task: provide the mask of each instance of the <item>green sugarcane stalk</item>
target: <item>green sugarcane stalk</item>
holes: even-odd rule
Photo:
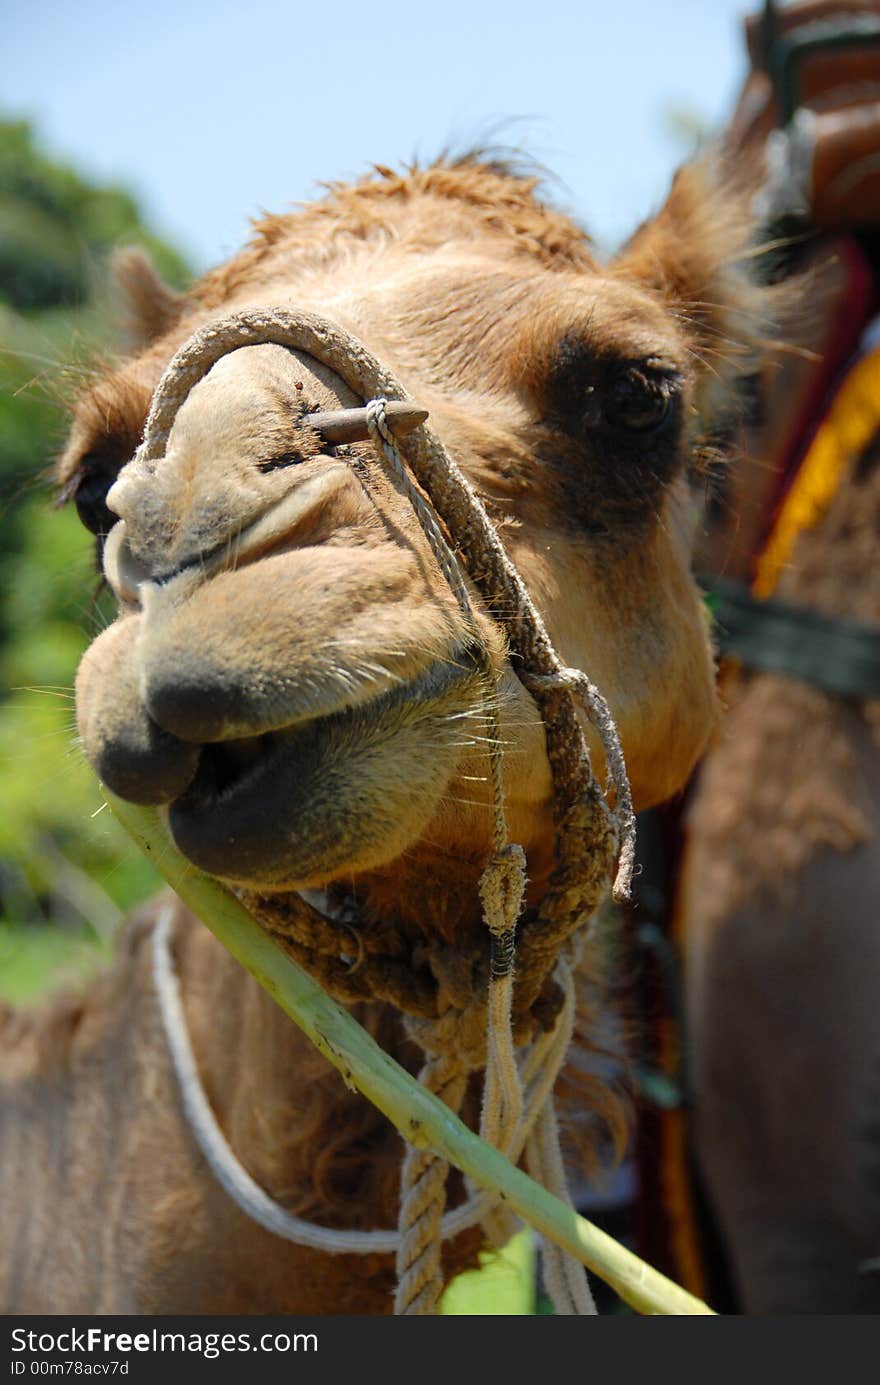
[[[344,1077],[385,1114],[407,1141],[418,1147],[429,1148],[481,1186],[505,1200],[526,1222],[574,1256],[612,1287],[636,1312],[654,1315],[708,1315],[713,1311],[543,1188],[475,1134],[437,1098],[385,1053],[360,1024],[279,947],[233,896],[215,880],[197,871],[174,847],[154,811],[123,802],[104,789],[106,799],[117,818],[175,892],[270,995]]]

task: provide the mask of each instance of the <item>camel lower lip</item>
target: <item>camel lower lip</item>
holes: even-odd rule
[[[317,861],[323,878],[346,865],[351,836],[369,853],[373,834],[377,844],[382,830],[360,790],[364,767],[369,761],[374,781],[376,761],[394,764],[394,740],[401,717],[430,718],[461,685],[475,677],[472,657],[434,664],[415,679],[369,702],[281,731],[231,743],[205,745],[197,773],[185,793],[170,805],[166,822],[180,852],[206,873],[240,883],[279,888],[314,880]]]
[[[168,825],[177,846],[194,864],[212,875],[245,880],[265,877],[267,870],[274,872],[287,852],[280,825],[296,820],[304,810],[302,792],[313,773],[322,741],[332,729],[324,724],[329,718],[297,730],[277,735],[263,753],[237,775],[228,773],[228,751],[221,745],[204,747],[198,772],[187,791],[168,808]],[[269,738],[254,738],[265,744]]]

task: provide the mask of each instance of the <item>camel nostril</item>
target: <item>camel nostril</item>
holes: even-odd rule
[[[125,521],[120,520],[114,525],[106,539],[103,554],[103,566],[105,578],[120,599],[136,605],[140,604],[140,589],[142,584],[150,580],[152,575],[143,563],[139,562],[132,553],[128,543]]]

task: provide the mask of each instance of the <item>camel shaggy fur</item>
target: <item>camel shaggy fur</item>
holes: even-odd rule
[[[876,1000],[880,963],[877,904],[880,875],[880,721],[877,702],[827,691],[796,676],[732,667],[722,683],[727,713],[689,804],[677,913],[686,962],[687,1034],[693,1090],[692,1132],[699,1171],[727,1253],[737,1300],[748,1314],[876,1312],[880,1301],[876,1261],[880,1244],[880,1191],[877,1135],[880,1118],[880,1025]],[[842,451],[840,480],[833,500],[799,536],[775,590],[790,605],[876,630],[880,621],[880,580],[876,559],[880,520],[880,439],[876,434],[856,450]],[[807,361],[783,368],[767,382],[766,433],[790,412],[791,382],[823,358],[815,351]],[[813,252],[814,302],[835,297],[841,256],[820,237]],[[720,519],[714,558],[743,556],[744,506]],[[755,464],[774,453],[757,427],[750,438]],[[826,325],[820,314],[813,335]]]
[[[104,571],[119,600],[119,617],[87,650],[77,678],[78,721],[86,756],[120,796],[158,805],[180,850],[209,874],[266,896],[343,882],[366,918],[392,919],[415,936],[438,933],[451,941],[481,926],[476,884],[491,841],[481,696],[467,629],[402,496],[363,446],[328,448],[303,421],[304,413],[361,403],[325,366],[273,344],[242,348],[221,359],[185,400],[152,478],[127,467],[163,366],[195,328],[231,310],[270,304],[314,311],[346,327],[404,382],[485,502],[565,661],[587,670],[609,700],[621,733],[637,808],[662,800],[686,781],[716,722],[712,661],[699,595],[689,575],[691,512],[688,477],[756,355],[766,298],[748,279],[746,200],[701,166],[680,173],[665,207],[608,266],[600,268],[582,231],[538,199],[532,181],[475,158],[396,175],[384,169],[298,213],[264,219],[246,249],[176,298],[136,259],[123,267],[144,345],[128,362],[98,377],[76,410],[58,481],[104,541]],[[248,1222],[210,1176],[182,1116],[157,1015],[146,947],[157,908],[151,905],[126,928],[114,967],[84,996],[6,1021],[0,1059],[4,1188],[0,1301],[8,1312],[389,1312],[391,1257],[331,1257],[282,1242]],[[202,1080],[228,1141],[254,1178],[279,1202],[330,1226],[393,1226],[400,1144],[395,1132],[335,1075],[197,921],[177,906],[172,945]],[[511,837],[527,850],[530,899],[543,892],[554,858],[550,782],[538,709],[513,673],[491,611],[478,613],[498,673]],[[373,1003],[358,1012],[392,1053],[412,1061],[393,1010]],[[448,1273],[473,1259],[479,1238],[469,1232],[447,1249]]]
[[[880,883],[880,720],[871,682],[854,680],[851,663],[831,641],[810,640],[809,618],[837,632],[857,621],[863,665],[876,668],[880,601],[880,440],[876,402],[880,112],[877,55],[863,34],[878,12],[871,0],[804,0],[777,10],[769,5],[746,23],[752,67],[725,138],[735,159],[765,172],[764,204],[779,251],[772,272],[800,283],[801,312],[786,327],[787,351],[768,361],[755,390],[758,406],[744,435],[744,454],[708,513],[697,570],[740,580],[743,590],[793,608],[802,617],[797,636],[762,652],[742,646],[722,677],[728,710],[688,805],[676,914],[684,954],[691,1132],[696,1166],[728,1260],[736,1304],[748,1314],[875,1312],[880,1308],[880,1062],[878,890]],[[790,133],[811,123],[809,174],[785,170],[806,191],[796,207],[778,199],[781,149]],[[780,56],[803,38],[813,44],[794,84],[798,110],[785,135]],[[812,671],[790,658],[812,655]]]

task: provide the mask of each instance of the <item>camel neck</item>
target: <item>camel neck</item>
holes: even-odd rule
[[[398,1149],[397,1133],[359,1094],[346,1089],[339,1076],[265,991],[244,971],[198,920],[181,907],[175,915],[172,948],[182,991],[186,1021],[201,1081],[216,1118],[236,1157],[268,1195],[291,1211],[333,1225],[367,1228],[394,1224],[397,1160],[380,1157],[385,1144]],[[400,1056],[400,1033],[394,1016],[387,1006],[362,1006],[357,1015],[386,1048]]]

